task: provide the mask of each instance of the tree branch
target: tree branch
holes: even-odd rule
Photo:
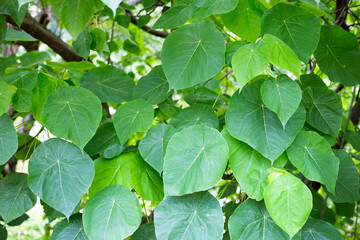
[[[53,50],[57,53],[66,61],[80,61],[85,60],[77,54],[71,46],[66,43],[60,38],[45,28],[27,13],[23,22],[20,28],[35,38],[41,41],[49,46]],[[12,18],[10,16],[6,16],[6,21],[12,25],[16,25]]]

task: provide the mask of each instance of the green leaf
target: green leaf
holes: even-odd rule
[[[130,240],[156,240],[155,229],[154,222],[149,222],[145,224],[142,224],[135,232],[131,237]]]
[[[260,28],[261,18],[263,14],[265,8],[259,1],[255,0],[239,0],[238,4],[234,10],[228,13],[221,16],[224,24],[228,29],[238,36],[244,40],[247,40],[254,43],[260,35]]]
[[[87,237],[83,228],[82,218],[82,214],[78,213],[76,214],[71,216],[69,220],[65,219],[56,225],[54,230],[51,236],[51,239],[56,240],[88,240],[88,237]]]
[[[2,239],[6,240],[8,235],[7,232],[7,230],[4,225],[0,224],[0,239]]]
[[[61,62],[55,62],[47,61],[47,66],[48,66],[61,69],[71,69],[82,70],[87,71],[85,70],[90,70],[96,66],[92,63],[87,61],[75,62],[67,62],[63,63]]]
[[[313,127],[326,134],[337,136],[341,126],[342,116],[342,104],[340,96],[338,94],[327,88],[308,88],[303,91],[302,103],[307,111],[307,122]]]
[[[261,239],[265,239],[288,240],[289,237],[271,218],[267,210],[263,201],[257,202],[251,199],[249,199],[239,205],[231,216],[229,220],[229,230],[231,239],[236,240]]]
[[[310,192],[312,192],[313,200],[313,208],[311,212],[310,217],[318,219],[320,219],[323,209],[324,198],[317,192],[313,191]],[[336,217],[334,210],[329,208],[330,207],[326,207],[323,219],[328,222],[332,224],[334,224],[336,220],[335,221]],[[336,211],[338,215],[338,209],[336,205]],[[352,210],[352,214],[353,212],[353,211],[354,207]]]
[[[4,42],[7,30],[7,24],[6,20],[4,16],[0,15],[0,44],[2,44]]]
[[[15,110],[19,112],[29,112],[31,109],[32,101],[31,103],[32,96],[32,92],[30,89],[24,88],[19,88],[12,97],[12,105]]]
[[[190,105],[202,104],[207,105],[214,106],[214,108],[218,108],[222,106],[225,102],[226,101],[223,96],[220,95],[214,91],[211,90],[205,87],[200,87],[196,89],[194,93],[191,93],[184,96],[184,100]]]
[[[9,116],[5,113],[4,114],[0,116],[0,165],[4,164],[9,160],[12,155],[16,153],[18,146],[18,142],[15,128],[14,127],[13,123]]]
[[[267,171],[271,166],[271,162],[255,150],[246,144],[234,138],[230,135],[226,129],[222,130],[222,134],[226,141],[229,147],[229,164],[232,171],[236,179],[239,183],[241,187],[241,192],[246,192],[249,197],[255,199],[259,201],[263,199],[263,193],[266,186],[268,185],[267,180]],[[287,159],[283,154],[272,164],[276,167],[283,167],[287,161]]]
[[[94,0],[49,0],[52,6],[54,11],[57,16],[65,26],[65,27],[73,38],[76,38],[83,30],[88,23],[93,14],[95,10],[95,5]]]
[[[305,225],[303,227],[301,231],[301,240],[343,240],[343,238],[337,229],[332,225],[324,221],[311,218],[309,218]]]
[[[227,13],[235,9],[238,4],[238,0],[205,0],[205,2],[196,12],[193,18],[192,19],[193,22],[202,20],[203,18],[216,14],[222,14]]]
[[[46,52],[28,52],[20,56],[20,60],[23,66],[23,67],[27,67],[32,66],[44,61],[45,60],[49,60],[51,59],[50,55]]]
[[[291,48],[301,61],[307,63],[318,44],[320,35],[320,29],[321,25],[319,19],[304,9],[299,7],[284,3],[279,3],[264,13],[261,22],[261,35],[270,34],[275,36],[283,41]]]
[[[24,4],[20,5],[19,4],[18,0],[2,0],[0,6],[0,14],[5,14],[11,16],[12,18],[18,26],[20,28],[21,25],[24,19],[26,12],[27,12],[28,4]]]
[[[21,173],[13,173],[15,174],[8,175],[0,181],[0,215],[4,220],[5,223],[8,223],[13,220],[19,217],[25,213],[32,208],[36,203],[37,199],[34,193],[32,193],[27,184],[27,174]]]
[[[299,80],[300,78],[301,62],[293,51],[288,45],[278,38],[272,35],[266,34],[265,34],[263,38],[263,40],[267,45],[270,52],[270,62],[282,69],[292,72]]]
[[[264,192],[264,200],[271,217],[275,222],[279,226],[292,237],[297,233],[306,222],[312,209],[312,196],[310,191],[304,183],[299,179],[287,172],[281,173],[274,172],[269,177],[270,180],[274,175],[280,175],[269,183]]]
[[[37,72],[36,70],[32,70],[19,68],[20,69],[14,69],[10,71],[7,71],[6,74],[1,77],[0,80],[5,82],[9,85],[13,85],[17,88],[26,88],[32,90],[36,82],[37,76]]]
[[[339,160],[333,153],[330,146],[325,139],[315,132],[305,131],[301,131],[296,138],[292,145],[287,149],[287,153],[291,162],[304,176],[310,180],[319,182],[325,185],[330,192],[335,193],[335,188],[336,180],[338,175],[339,167]]]
[[[260,87],[263,82],[259,80],[245,86],[243,90],[239,93],[235,93],[232,97],[229,109],[226,114],[226,124],[230,134],[237,139],[246,143],[259,152],[265,157],[273,161],[279,157],[288,147],[293,141],[303,126],[305,121],[305,109],[300,105],[298,109],[284,127],[274,112],[270,111],[263,103],[261,99]]]
[[[288,121],[298,108],[302,98],[302,93],[300,88],[298,84],[286,75],[278,75],[277,79],[273,78],[269,78],[262,83],[261,88],[261,93],[262,99],[264,103],[270,110],[274,111],[284,126],[285,126]]]
[[[105,122],[105,123],[101,125],[98,129],[96,133],[93,137],[87,144],[84,148],[84,151],[88,153],[90,156],[94,156],[99,153],[101,157],[106,158],[112,158],[117,156],[123,151],[124,147],[120,144],[118,136],[116,134],[115,129],[112,122]]]
[[[130,101],[132,97],[132,93],[135,87],[135,84],[131,78],[121,69],[117,68],[113,66],[104,66],[95,68],[84,74],[81,79],[80,86],[85,88],[93,92],[102,102],[115,103],[125,102]]]
[[[186,4],[179,3],[172,7],[160,16],[160,17],[155,23],[153,27],[153,29],[161,29],[159,28],[168,29],[173,29],[181,25],[182,25],[193,16],[195,10],[193,6]]]
[[[98,28],[95,28],[90,31],[91,38],[92,36],[92,41],[90,45],[90,49],[91,49],[98,52],[100,54],[101,54],[105,47],[106,41],[106,33],[102,30]]]
[[[143,131],[147,131],[152,125],[153,121],[154,111],[152,105],[146,101],[141,99],[137,99],[120,106],[117,110],[114,117],[114,125],[115,129],[120,141],[121,146],[122,144],[123,146],[131,135],[137,132]]]
[[[74,144],[59,139],[53,138],[42,143],[34,152],[31,156],[29,163],[29,170],[28,182],[30,189],[46,203],[56,210],[64,214],[68,219],[81,199],[88,189],[89,188],[94,177],[94,165],[91,158]]]
[[[234,72],[236,79],[239,84],[239,88],[242,89],[245,85],[248,82],[255,77],[263,72],[266,68],[269,62],[270,58],[269,50],[266,43],[262,39],[254,44],[249,44],[242,47],[233,55],[232,60],[232,64]]]
[[[175,239],[186,239],[209,240],[215,240],[222,239],[222,235],[224,224],[222,211],[219,203],[216,198],[206,191],[207,192],[198,192],[184,196],[176,197],[171,196],[164,199],[161,203],[156,206],[154,215],[155,221],[155,232],[158,240]]]
[[[317,87],[322,88],[327,88],[327,86],[319,76],[315,74],[303,74],[305,75],[301,75],[300,79],[301,85],[301,87],[303,90],[307,88],[307,87],[311,87],[313,88]]]
[[[77,37],[75,41],[73,41],[72,45],[74,49],[79,55],[85,59],[89,59],[88,58],[90,54],[90,45],[92,41],[92,37],[90,33],[87,29],[84,29]]]
[[[352,203],[360,200],[359,189],[359,174],[356,166],[354,162],[350,156],[346,151],[342,150],[335,150],[335,155],[340,161],[338,174],[335,187],[335,195],[328,193],[334,202],[339,203],[343,203],[345,202]]]
[[[162,66],[155,66],[148,75],[141,77],[137,84],[135,88],[134,87],[133,99],[143,99],[147,101],[152,104],[157,104],[162,102],[168,97],[170,93],[169,88],[169,84],[163,71]]]
[[[15,155],[14,156],[19,159],[24,160],[30,159],[29,158],[37,146],[42,142],[38,140],[38,139],[31,136],[32,135],[17,133],[18,139],[18,145],[19,147]]]
[[[68,139],[70,140],[82,149],[95,133],[99,125],[101,119],[102,113],[101,103],[97,97],[89,91],[80,87],[60,87],[57,91],[50,94],[45,102],[42,114],[41,115],[41,119],[46,128],[53,134],[58,137]]]
[[[137,153],[133,158],[130,164],[131,181],[134,189],[140,196],[144,200],[155,202],[160,202],[164,198],[163,181],[159,173],[155,170],[147,163],[141,158],[140,154]]]
[[[6,224],[9,226],[18,226],[22,224],[24,222],[29,219],[29,216],[25,213],[23,214],[19,217],[17,217],[17,218],[13,220]],[[0,220],[3,221],[2,217],[0,215]]]
[[[314,54],[318,65],[323,72],[328,75],[330,80],[334,82],[340,82],[346,86],[352,86],[360,83],[358,76],[360,75],[360,52],[356,36],[352,33],[348,32],[337,26],[322,26],[319,44]]]
[[[87,235],[90,239],[104,240],[115,239],[123,239],[135,232],[135,231],[140,225],[142,213],[139,201],[133,193],[125,187],[121,185],[113,185],[107,187],[100,191],[92,198],[88,201],[84,209],[83,218],[84,229]]]
[[[54,221],[56,219],[60,217],[62,218],[66,216],[61,213],[57,211],[51,207],[41,200],[40,201],[40,202],[43,208],[44,214],[45,212],[46,217],[49,221],[50,223]]]
[[[166,38],[164,43],[161,57],[162,57],[163,68],[171,89],[180,89],[190,87],[205,81],[219,73],[225,62],[225,42],[223,36],[216,28],[213,22],[209,21],[202,21],[200,22],[186,25],[174,31]]]
[[[37,80],[34,87],[32,91],[33,92],[31,100],[32,105],[31,108],[31,113],[32,111],[34,117],[37,121],[41,122],[41,114],[43,110],[44,104],[47,98],[50,94],[56,90],[57,84],[57,79],[49,75],[42,72],[41,71],[38,75]]]
[[[5,82],[0,81],[0,116],[4,113],[6,113],[9,107],[11,99],[12,96],[8,86]]]
[[[173,195],[177,196],[209,189],[219,181],[226,167],[229,154],[229,149],[225,140],[222,136],[216,129],[203,125],[196,125],[185,129],[184,129],[172,137],[169,142],[166,150],[166,154],[164,160],[164,167],[163,171],[165,195]]]
[[[213,109],[210,105],[196,104],[182,110],[173,117],[170,121],[170,125],[172,125],[179,130],[196,125],[205,125],[210,127],[217,128],[219,124],[219,122],[218,118]]]
[[[238,49],[246,45],[246,42],[244,41],[236,41],[229,44],[226,49],[225,56],[225,63],[230,67],[232,67],[231,61],[233,56]]]
[[[116,14],[116,10],[121,2],[123,1],[121,0],[100,0],[113,11],[114,15]]]
[[[130,173],[131,173],[130,165],[134,158],[134,153],[125,153],[112,159],[107,159],[99,158],[94,161],[95,169],[95,176],[91,186],[89,190],[89,197],[91,198],[99,191],[110,185],[120,184],[126,187],[130,190],[132,189],[131,177]]]
[[[177,129],[170,125],[163,124],[159,124],[151,129],[146,135],[140,142],[139,147],[139,151],[144,160],[160,174],[162,173],[163,169],[163,161],[166,151],[167,146],[170,139],[174,134],[178,132]]]

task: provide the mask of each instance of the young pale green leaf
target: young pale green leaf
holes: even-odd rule
[[[131,237],[130,240],[156,240],[155,229],[154,222],[147,222],[149,223],[142,224],[134,233]]]
[[[162,173],[163,169],[163,161],[166,151],[167,146],[170,139],[174,134],[178,132],[177,129],[170,125],[163,124],[159,124],[151,129],[147,134],[140,142],[139,147],[139,151],[144,160],[160,174]]]
[[[169,84],[163,71],[162,66],[155,66],[148,75],[141,77],[134,89],[133,95],[133,99],[143,99],[147,101],[152,104],[158,104],[164,101],[168,97],[171,92],[169,90]]]
[[[37,199],[35,194],[31,192],[27,184],[27,174],[21,173],[15,173],[11,175],[8,175],[0,181],[0,215],[3,219],[6,224],[13,220],[19,217],[25,213],[32,208],[36,203]]]
[[[35,65],[46,60],[51,60],[51,59],[50,55],[46,52],[28,52],[20,56],[20,60],[23,66],[23,67],[27,67]]]
[[[87,29],[84,29],[77,37],[75,41],[73,41],[72,45],[74,49],[79,55],[85,59],[89,59],[88,58],[90,54],[90,45],[92,41],[92,37],[90,33]]]
[[[17,88],[26,88],[32,90],[36,82],[37,76],[38,74],[36,70],[32,70],[20,68],[16,69],[14,69],[8,72],[0,78],[0,81],[4,81],[5,82],[9,85],[13,85]]]
[[[322,26],[319,44],[314,54],[318,65],[323,72],[328,75],[330,80],[334,82],[339,82],[347,86],[352,86],[360,83],[359,77],[360,73],[360,52],[356,37],[353,33],[348,32],[338,26]]]
[[[0,6],[0,14],[5,14],[11,16],[15,23],[20,27],[23,21],[28,8],[28,4],[19,4],[18,0],[2,0]]]
[[[4,113],[6,113],[9,107],[11,99],[12,96],[8,86],[5,82],[0,81],[0,116]]]
[[[95,10],[95,0],[50,0],[50,2],[54,11],[57,16],[61,21],[69,32],[73,38],[76,38],[85,28],[93,14]]]
[[[314,132],[306,131],[301,131],[296,138],[292,144],[287,150],[287,153],[291,162],[304,176],[310,180],[317,181],[325,185],[331,193],[335,193],[335,188],[336,180],[338,175],[339,167],[339,160],[333,153],[330,146],[325,139],[321,137],[318,133]]]
[[[133,134],[140,131],[146,131],[152,126],[154,114],[154,110],[151,104],[144,100],[140,99],[137,99],[120,106],[117,110],[114,116],[114,125],[115,129],[120,141],[120,144],[123,145],[127,142],[128,138]]]
[[[182,110],[178,113],[171,119],[169,124],[173,126],[179,130],[181,130],[188,127],[196,125],[205,125],[210,127],[217,128],[219,124],[219,121],[213,109],[210,105],[198,104],[196,104]]]
[[[133,193],[125,187],[121,185],[113,185],[107,187],[100,191],[91,199],[87,203],[84,209],[83,216],[83,223],[85,231],[90,240],[100,240],[119,239],[123,239],[135,232],[135,231],[139,226],[141,222],[142,213],[139,201]]]
[[[235,93],[232,97],[229,108],[226,114],[226,124],[230,134],[237,139],[246,143],[258,151],[265,157],[269,159],[273,162],[276,159],[288,148],[304,125],[306,115],[304,109],[301,105],[289,120],[285,126],[283,126],[277,115],[266,107],[261,100],[260,87],[264,81],[259,80],[245,86],[243,90],[239,93]]]
[[[285,42],[304,63],[307,63],[317,46],[319,41],[321,24],[318,18],[303,8],[284,3],[279,3],[264,13],[261,22],[261,35],[270,34],[275,36]]]
[[[9,160],[12,155],[16,153],[18,146],[18,142],[15,128],[14,127],[13,123],[9,116],[5,113],[4,114],[0,116],[0,165],[4,164]]]
[[[222,211],[219,203],[216,198],[206,191],[207,192],[200,192],[178,197],[171,196],[164,199],[161,203],[157,205],[154,212],[155,224],[155,232],[158,240],[177,239],[215,240],[222,239],[222,235],[224,224]]]
[[[32,95],[33,94],[31,90],[26,88],[18,88],[15,93],[12,97],[12,105],[15,110],[19,112],[29,112],[31,109],[32,101],[31,103]]]
[[[264,103],[270,110],[274,111],[284,126],[285,126],[288,121],[298,108],[302,98],[302,93],[300,88],[298,84],[286,75],[280,75],[276,78],[278,79],[272,78],[265,80],[261,86],[261,93],[262,99]]]
[[[123,151],[124,147],[120,144],[118,136],[116,134],[114,126],[112,122],[105,122],[105,123],[101,125],[98,129],[96,133],[93,137],[87,144],[84,148],[84,151],[88,153],[90,156],[94,156],[99,153],[101,157],[109,159],[109,158],[113,158],[117,156]]]
[[[133,153],[124,153],[119,156],[112,159],[107,159],[99,158],[94,161],[95,169],[95,176],[91,186],[89,190],[89,197],[91,198],[98,192],[106,187],[111,185],[120,184],[126,187],[130,190],[132,189],[132,185],[130,172],[131,172],[130,166],[135,156]]]
[[[71,216],[69,220],[65,219],[56,225],[51,237],[52,240],[88,240],[88,238],[85,233],[83,226],[82,219],[82,214],[78,213],[76,214]]]
[[[234,175],[239,183],[241,187],[242,192],[246,192],[249,197],[255,199],[259,201],[263,199],[263,193],[266,186],[268,185],[267,180],[267,171],[271,166],[271,162],[255,150],[246,144],[234,138],[230,135],[225,128],[222,133],[229,147],[229,164]],[[283,154],[272,164],[276,167],[283,167],[287,161],[287,159]]]
[[[132,185],[136,192],[140,195],[142,199],[154,202],[160,202],[164,198],[163,181],[159,173],[155,170],[147,163],[141,158],[140,154],[137,153],[133,158],[130,164],[130,172]]]
[[[41,120],[45,126],[51,133],[60,138],[64,138],[70,140],[81,148],[83,148],[86,144],[94,135],[99,125],[102,114],[101,102],[95,95],[85,88],[79,87],[68,87],[64,86],[59,88],[56,92],[51,93],[46,100],[44,106],[41,116]]]
[[[132,96],[132,92],[134,91],[135,85],[134,81],[121,69],[117,68],[113,66],[106,66],[94,68],[87,73],[83,74],[80,82],[80,86],[85,88],[89,90],[95,94],[102,102],[115,103],[127,102],[131,100]]]
[[[42,143],[34,152],[31,156],[29,163],[29,169],[28,184],[31,190],[47,204],[56,210],[64,214],[67,218],[71,215],[85,193],[89,188],[94,177],[94,165],[92,159],[78,147],[71,143],[59,139],[53,138]]]
[[[344,239],[339,232],[337,228],[327,222],[320,220],[309,218],[305,225],[303,227],[301,231],[301,240],[342,240]]]
[[[341,99],[339,95],[333,91],[327,88],[309,88],[309,87],[303,91],[302,103],[307,111],[307,122],[313,127],[326,134],[337,136],[341,126],[342,116],[342,104]]]
[[[304,183],[299,179],[289,173],[274,173],[269,176],[270,180],[273,174],[279,174],[266,188],[264,192],[264,200],[271,217],[275,222],[279,226],[292,237],[297,233],[306,222],[312,209],[312,196],[310,191]]]
[[[282,69],[292,72],[299,80],[300,78],[301,62],[293,51],[288,45],[278,38],[274,36],[269,34],[265,34],[263,37],[264,42],[266,43],[270,52],[270,62]]]
[[[239,84],[239,88],[241,89],[252,79],[263,72],[266,68],[269,62],[270,58],[269,50],[266,43],[262,40],[261,40],[254,44],[249,44],[238,49],[236,53],[232,56],[232,64],[234,72],[236,79]]]
[[[193,22],[199,21],[206,17],[216,14],[224,14],[229,12],[235,9],[238,4],[238,0],[205,0],[205,2],[196,12],[193,18],[192,19]]]
[[[203,125],[196,125],[185,129],[184,129],[172,137],[169,142],[166,150],[166,154],[164,160],[164,167],[163,171],[165,193],[167,196],[174,195],[178,196],[198,191],[207,190],[219,181],[226,167],[229,154],[229,149],[225,140],[222,136],[216,129]]]
[[[224,51],[225,53],[225,43],[224,38],[221,33],[217,30],[213,22],[209,21],[202,21],[197,23],[186,25],[173,32],[166,38],[163,46],[162,55],[163,68],[171,89],[181,89],[193,86],[209,79],[219,73],[224,64],[225,60]]]
[[[254,43],[260,35],[260,28],[261,18],[265,9],[263,5],[257,0],[239,0],[238,4],[234,10],[228,13],[221,16],[225,26],[231,31],[242,39],[247,40]]]
[[[356,166],[354,162],[350,156],[346,151],[342,150],[335,150],[335,155],[340,161],[338,176],[336,181],[335,190],[335,194],[328,193],[334,202],[339,203],[346,203],[344,202],[352,203],[360,200],[359,189],[359,174]]]
[[[288,240],[289,236],[272,220],[267,210],[263,201],[259,202],[249,199],[239,205],[231,216],[228,223],[231,240],[265,239]]]
[[[121,2],[123,1],[121,0],[100,0],[113,11],[114,15],[116,14],[116,10]]]
[[[180,3],[175,5],[168,10],[160,16],[160,17],[155,23],[153,27],[153,29],[161,29],[159,28],[168,29],[173,29],[177,27],[182,25],[193,16],[195,10],[194,6],[188,5],[190,4],[184,4]]]
[[[35,119],[40,122],[41,122],[41,114],[43,110],[44,104],[47,98],[50,94],[56,90],[57,84],[57,79],[49,75],[42,72],[41,71],[38,75],[37,80],[34,87],[32,91],[31,104],[32,102],[31,111]]]

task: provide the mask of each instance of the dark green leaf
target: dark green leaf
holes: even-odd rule
[[[199,192],[178,197],[166,197],[155,209],[155,232],[158,240],[177,239],[215,240],[222,239],[222,235],[224,224],[222,211],[219,202],[208,192]]]
[[[13,173],[15,174],[9,175],[0,181],[0,214],[6,224],[13,220],[19,217],[25,213],[33,207],[36,203],[37,199],[34,193],[32,193],[27,184],[27,174],[21,173]]]
[[[324,221],[318,220],[311,218],[309,218],[305,225],[303,227],[301,233],[301,240],[343,240],[343,238],[337,229],[332,225]]]
[[[238,49],[246,45],[246,42],[244,41],[236,41],[229,44],[226,49],[225,56],[225,63],[230,67],[232,67],[231,61],[233,56]]]
[[[139,227],[131,237],[130,240],[156,240],[155,229],[154,222],[148,222],[150,223],[143,224]]]
[[[6,225],[10,226],[18,226],[20,225],[24,222],[29,219],[29,216],[25,213],[23,214],[19,217],[18,217],[15,219],[11,221]],[[0,215],[0,220],[2,220],[1,216]]]
[[[89,59],[88,58],[90,54],[90,45],[92,41],[92,37],[90,33],[87,29],[84,29],[77,37],[75,41],[73,41],[72,45],[74,49],[79,55],[85,59]]]
[[[171,89],[180,89],[190,87],[205,81],[219,73],[225,62],[225,42],[223,36],[215,27],[214,23],[209,21],[204,21],[183,26],[170,34],[166,39],[163,46],[162,55],[163,68]]]
[[[81,86],[93,92],[102,102],[115,103],[125,102],[130,101],[132,97],[132,93],[135,87],[135,84],[131,78],[122,70],[113,66],[105,66],[103,67],[97,67],[82,75],[80,86]]]
[[[56,240],[88,240],[88,237],[87,237],[83,228],[82,218],[82,214],[78,213],[76,214],[71,216],[69,220],[65,219],[56,225],[51,237],[51,239]]]
[[[140,225],[142,213],[139,201],[133,193],[122,185],[113,185],[107,187],[100,191],[91,199],[87,203],[84,209],[83,218],[84,229],[87,235],[90,239],[104,240],[115,239],[123,239],[135,232],[135,231]]]
[[[206,17],[207,17],[214,14],[222,14],[227,13],[235,9],[235,8],[238,4],[238,0],[205,0],[205,2],[196,12],[192,20],[193,21],[199,21]]]
[[[225,140],[222,136],[216,129],[202,125],[197,125],[184,129],[172,137],[168,144],[164,161],[164,167],[163,171],[165,195],[182,195],[198,191],[207,190],[219,181],[225,169],[229,154],[229,149]]]
[[[26,12],[27,12],[28,4],[24,4],[20,5],[18,1],[19,0],[2,0],[0,6],[0,14],[5,14],[11,16],[12,18],[18,26],[19,27],[20,27],[24,19]]]
[[[15,128],[14,127],[13,123],[9,116],[5,113],[4,114],[0,116],[0,165],[1,165],[5,164],[12,155],[16,153],[18,146],[18,142]]]
[[[2,240],[6,240],[8,235],[7,230],[4,225],[0,224],[0,239]]]
[[[41,142],[37,139],[31,136],[26,134],[21,134],[19,133],[17,134],[18,138],[18,145],[19,147],[15,155],[14,156],[19,159],[24,160],[30,159],[29,158],[35,149]]]
[[[273,35],[285,42],[295,53],[302,62],[307,63],[318,44],[320,35],[320,22],[318,18],[302,8],[283,3],[279,3],[264,13],[261,22],[261,31],[262,35],[267,34]]]
[[[7,28],[7,24],[6,20],[4,16],[0,15],[0,44],[2,44],[4,42],[6,34]]]
[[[200,87],[196,89],[194,93],[192,93],[185,95],[184,100],[190,105],[202,104],[207,105],[214,106],[214,108],[218,108],[222,106],[225,102],[226,101],[223,96],[222,96],[208,88],[204,87]]]
[[[1,77],[0,80],[5,82],[9,85],[13,85],[18,88],[26,88],[32,90],[36,82],[37,76],[37,71],[35,70],[31,70],[19,68],[20,69],[14,69],[10,71],[6,72],[6,74]]]
[[[91,30],[90,33],[92,41],[91,40],[90,49],[91,49],[98,52],[100,54],[101,54],[105,47],[106,41],[106,35],[104,31],[98,28],[95,28]]]
[[[29,172],[28,183],[31,190],[45,202],[50,206],[66,215],[67,219],[71,215],[81,199],[90,186],[94,176],[94,166],[93,162],[89,156],[76,146],[66,141],[54,138],[44,142],[35,150],[30,159],[29,164]]]
[[[45,102],[41,118],[42,121],[45,126],[50,132],[58,137],[68,139],[70,140],[81,148],[83,148],[86,144],[94,135],[99,125],[102,114],[101,102],[96,96],[86,89],[79,87],[60,87],[57,91],[50,94]]]
[[[155,23],[153,27],[153,29],[157,29],[161,28],[166,29],[172,29],[177,27],[183,24],[193,16],[195,8],[193,6],[186,4],[179,3],[172,7],[163,14],[161,16]]]

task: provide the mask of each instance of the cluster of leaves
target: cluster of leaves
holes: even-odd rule
[[[84,61],[64,62],[56,61],[56,50],[30,52],[0,58],[0,165],[3,170],[10,158],[28,160],[28,171],[8,174],[0,181],[0,216],[5,225],[0,225],[0,239],[6,239],[6,225],[20,224],[27,219],[26,212],[35,206],[38,197],[50,222],[57,218],[64,219],[55,226],[51,239],[124,239],[131,235],[131,239],[344,239],[336,227],[354,221],[354,203],[360,200],[359,172],[353,158],[358,159],[359,144],[358,119],[350,121],[357,86],[360,82],[360,53],[357,37],[357,23],[350,14],[344,21],[353,25],[348,32],[339,26],[339,18],[333,18],[339,3],[308,0],[286,2],[279,0],[186,0],[172,1],[144,0],[140,12],[139,6],[117,0],[48,0],[41,3],[51,6],[58,20],[57,25],[65,27],[73,49]],[[5,0],[0,2],[0,42],[14,45],[38,39],[20,30],[8,29],[7,21],[21,28],[29,5],[36,7],[36,3],[28,0]],[[43,126],[36,136],[17,133],[14,121],[28,115]],[[37,138],[44,130],[55,136],[42,142]],[[337,83],[341,83],[343,96],[333,90]],[[166,37],[163,43],[147,34]],[[347,94],[352,86],[355,91],[351,100]],[[17,112],[12,115],[6,114],[9,107]],[[162,44],[160,57],[155,46]],[[359,6],[354,2],[354,12]]]

